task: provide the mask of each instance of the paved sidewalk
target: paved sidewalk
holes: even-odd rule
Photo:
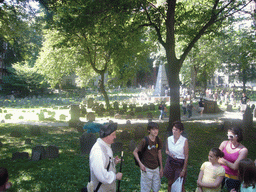
[[[184,116],[180,117],[182,121],[207,121],[205,120],[212,121],[221,121],[229,119],[232,120],[232,119],[241,120],[243,119],[243,113],[237,111],[235,112],[230,112],[224,111],[226,112],[215,114],[205,114],[201,115],[195,112],[193,113],[191,118],[188,118]],[[47,126],[66,127],[68,126],[68,122],[46,122],[32,121],[12,120],[6,120],[5,123],[25,124],[34,125]],[[95,122],[98,123],[103,123],[108,122],[111,120],[120,124],[126,124],[127,120],[125,119],[104,118],[103,118],[96,118]],[[148,123],[148,119],[131,119],[131,124],[136,124],[140,123],[144,124]],[[160,122],[158,123],[164,122],[168,122],[169,118],[168,117],[161,120],[157,119],[153,119],[154,122]],[[87,122],[86,118],[81,118],[79,119],[83,122]],[[256,121],[256,119],[254,116],[253,121]]]

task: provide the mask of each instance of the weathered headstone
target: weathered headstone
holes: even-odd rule
[[[39,151],[34,151],[32,154],[31,160],[34,161],[39,161],[41,158],[41,152]]]
[[[111,145],[113,152],[114,153],[121,152],[123,149],[123,143],[119,142],[116,142]]]
[[[126,122],[127,125],[131,125],[131,120],[128,119]]]
[[[143,119],[143,114],[138,114],[137,117],[137,119]]]
[[[129,144],[129,149],[130,151],[134,151],[134,150],[136,147],[136,142],[133,140],[131,140]]]
[[[227,105],[227,107],[226,111],[231,112],[232,110],[232,105],[228,104],[230,105]]]
[[[144,104],[142,108],[143,108],[143,111],[148,111],[149,110],[149,106],[146,104]]]
[[[12,160],[23,159],[28,159],[29,158],[29,154],[26,152],[16,152],[12,154]]]
[[[79,120],[80,116],[80,110],[79,105],[71,105],[70,110],[71,119],[69,121],[69,126],[72,127],[77,127],[77,124],[81,121]]]
[[[46,157],[46,151],[44,147],[45,146],[39,146],[41,145],[37,146],[33,148],[32,149],[32,157],[33,157],[35,152],[37,152],[41,153],[40,154],[40,159],[45,159]],[[38,154],[36,153],[35,157],[36,155],[36,158]]]
[[[89,154],[92,147],[95,143],[97,139],[95,135],[96,134],[91,133],[87,133],[85,132],[80,138],[80,144],[81,152],[83,155],[88,154]]]
[[[142,107],[136,107],[135,110],[135,112],[142,112]]]
[[[123,117],[119,114],[115,114],[114,117],[116,119],[121,119]]]
[[[119,104],[116,100],[113,104],[113,108],[116,110],[119,110]]]
[[[153,110],[154,112],[155,108],[155,105],[152,103],[151,102],[149,106],[150,110]]]
[[[47,147],[46,150],[46,157],[49,158],[57,158],[59,155],[59,148],[57,146],[51,145]]]
[[[127,111],[127,104],[124,103],[123,106],[123,110],[126,111]]]
[[[93,112],[89,112],[87,115],[87,121],[91,121],[89,122],[95,121],[95,114]]]
[[[87,102],[87,106],[88,108],[92,108],[94,105],[94,99],[93,98],[89,98]]]
[[[32,140],[28,138],[29,139],[25,139],[25,144],[31,144],[32,142]]]
[[[12,131],[10,134],[11,137],[21,137],[23,135],[18,131]]]
[[[84,116],[88,113],[87,112],[85,105],[80,105],[80,111],[81,117],[86,117]]]

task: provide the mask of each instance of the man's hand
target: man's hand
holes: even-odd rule
[[[116,174],[116,179],[118,180],[122,180],[122,178],[123,174],[119,172]]]

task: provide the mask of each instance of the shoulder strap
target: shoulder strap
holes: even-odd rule
[[[102,182],[99,182],[95,190],[95,192],[97,192],[102,184]],[[110,159],[109,162],[107,168],[107,172],[109,169],[110,165]],[[109,160],[110,158],[109,156]]]

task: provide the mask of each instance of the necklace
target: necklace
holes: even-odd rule
[[[239,142],[236,146],[234,144],[234,147],[232,147],[232,142],[230,142],[230,148],[232,149],[236,149],[240,144]]]

